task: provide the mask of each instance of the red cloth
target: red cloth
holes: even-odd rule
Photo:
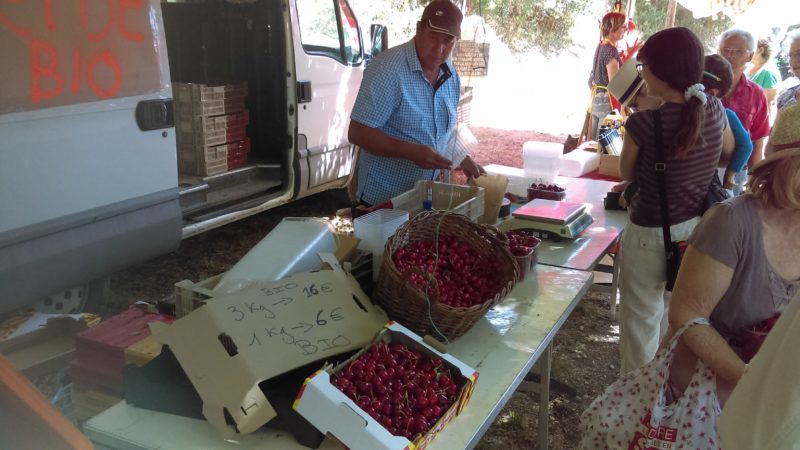
[[[744,128],[748,130],[754,142],[769,135],[770,130],[769,119],[769,109],[765,93],[762,88],[750,80],[743,73],[735,90],[729,97],[722,100],[724,106],[734,111],[743,124]]]
[[[597,180],[601,180],[615,182],[621,182],[620,178],[606,175],[600,174],[598,170],[594,170],[596,171],[589,172],[581,176],[580,178],[584,178]]]

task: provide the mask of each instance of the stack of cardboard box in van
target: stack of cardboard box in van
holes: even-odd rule
[[[175,119],[177,136],[179,169],[181,173],[205,176],[217,174],[240,167],[246,163],[250,147],[250,141],[246,129],[249,122],[249,112],[245,107],[245,100],[248,93],[247,82],[215,86],[191,83],[174,83],[173,90],[175,101]]]

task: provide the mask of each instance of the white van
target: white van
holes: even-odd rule
[[[385,27],[373,25],[374,38],[365,38],[347,0],[219,0],[87,2],[77,0],[52,2],[7,2],[0,13],[0,54],[4,55],[0,70],[0,313],[176,249],[180,240],[323,190],[344,187],[350,179],[356,151],[346,138],[349,117],[367,59],[386,47]],[[178,86],[226,86],[246,85],[247,138],[250,145],[242,166],[210,175],[184,170],[179,161],[182,150],[176,142],[176,109],[173,94]]]

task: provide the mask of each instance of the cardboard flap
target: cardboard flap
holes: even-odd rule
[[[239,433],[250,433],[274,417],[275,413],[257,384],[294,368],[368,345],[387,320],[385,313],[374,306],[356,284],[341,268],[332,255],[323,255],[322,259],[330,265],[331,269],[291,276],[274,282],[260,283],[234,293],[209,300],[207,304],[169,326],[157,323],[151,325],[152,333],[161,343],[168,344],[203,400],[205,417],[226,436],[235,430],[225,423],[225,409],[236,424]]]

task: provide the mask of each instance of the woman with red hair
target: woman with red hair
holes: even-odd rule
[[[627,23],[626,17],[623,13],[611,12],[604,16],[600,25],[602,40],[596,49],[593,60],[593,65],[589,80],[589,86],[596,92],[592,102],[590,139],[596,140],[600,121],[611,112],[611,106],[610,97],[606,90],[607,85],[620,68],[622,61],[616,45],[625,35]]]

